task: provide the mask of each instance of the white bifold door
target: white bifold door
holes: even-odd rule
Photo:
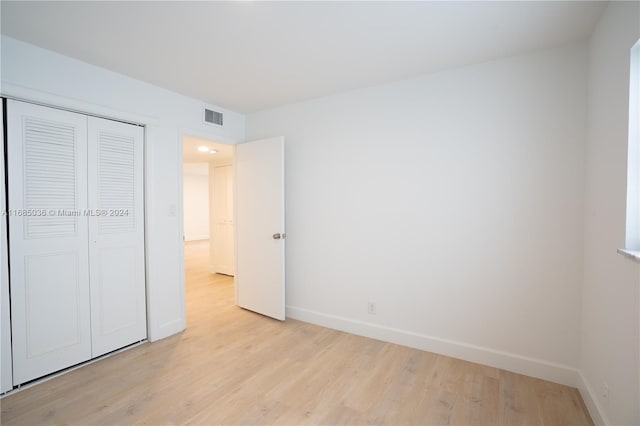
[[[143,174],[143,129],[136,126],[21,102],[9,100],[7,104],[7,143],[9,236],[12,344],[14,384],[19,384],[76,364],[143,339],[146,335],[144,267]]]
[[[143,129],[138,126],[92,117],[88,117],[88,156],[89,208],[92,213],[89,217],[89,254],[90,274],[92,358],[129,344],[146,338],[145,265],[144,252],[143,159]]]

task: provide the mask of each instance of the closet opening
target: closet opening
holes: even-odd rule
[[[7,196],[2,206],[6,216],[2,229],[2,243],[8,242],[8,255],[2,250],[2,283],[2,359],[11,359],[11,364],[2,364],[2,390],[33,381],[135,344],[147,338],[144,213],[144,128],[138,125],[9,98],[3,105],[6,109],[6,153],[6,175],[2,173]]]

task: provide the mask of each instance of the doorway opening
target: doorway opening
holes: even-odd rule
[[[209,170],[209,190],[211,194],[209,206],[209,261],[207,267],[207,243],[199,244],[200,250],[190,250],[197,246],[195,237],[186,236],[184,250],[186,255],[184,261],[187,312],[187,324],[190,320],[190,298],[200,290],[190,291],[192,282],[205,283],[210,279],[218,280],[226,277],[230,287],[228,294],[228,306],[235,306],[282,321],[285,319],[285,280],[284,165],[284,137],[275,137],[251,141],[229,146],[213,140],[184,136],[183,139],[184,163],[208,163],[208,166],[193,166],[197,169]],[[190,225],[189,208],[190,199],[183,202],[187,207],[180,211]],[[190,261],[192,252],[199,252],[197,267]],[[222,154],[224,149],[230,149],[232,154],[224,162]],[[195,305],[203,298],[196,298]],[[207,161],[212,155],[216,159]],[[213,203],[219,203],[219,209]],[[181,188],[184,196],[185,188]]]
[[[182,140],[183,156],[183,219],[185,282],[187,313],[187,323],[194,325],[206,320],[207,311],[227,309],[235,305],[234,277],[235,273],[235,246],[233,178],[234,153],[233,146],[206,139],[185,135]]]

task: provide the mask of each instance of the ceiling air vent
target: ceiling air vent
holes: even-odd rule
[[[215,111],[205,108],[204,111],[204,119],[205,123],[213,124],[222,126],[223,124],[223,114],[219,112]]]

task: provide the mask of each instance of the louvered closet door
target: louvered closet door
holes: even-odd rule
[[[87,219],[79,215],[87,206],[87,120],[86,116],[10,100],[7,107],[8,119],[8,194],[10,254],[12,348],[14,368],[14,384],[19,384],[89,359],[91,355],[87,241]]]
[[[145,266],[144,257],[143,162],[143,131],[142,127],[96,118],[89,116],[89,206],[93,214],[89,219],[89,235],[92,329],[92,355],[95,357],[146,338]]]

